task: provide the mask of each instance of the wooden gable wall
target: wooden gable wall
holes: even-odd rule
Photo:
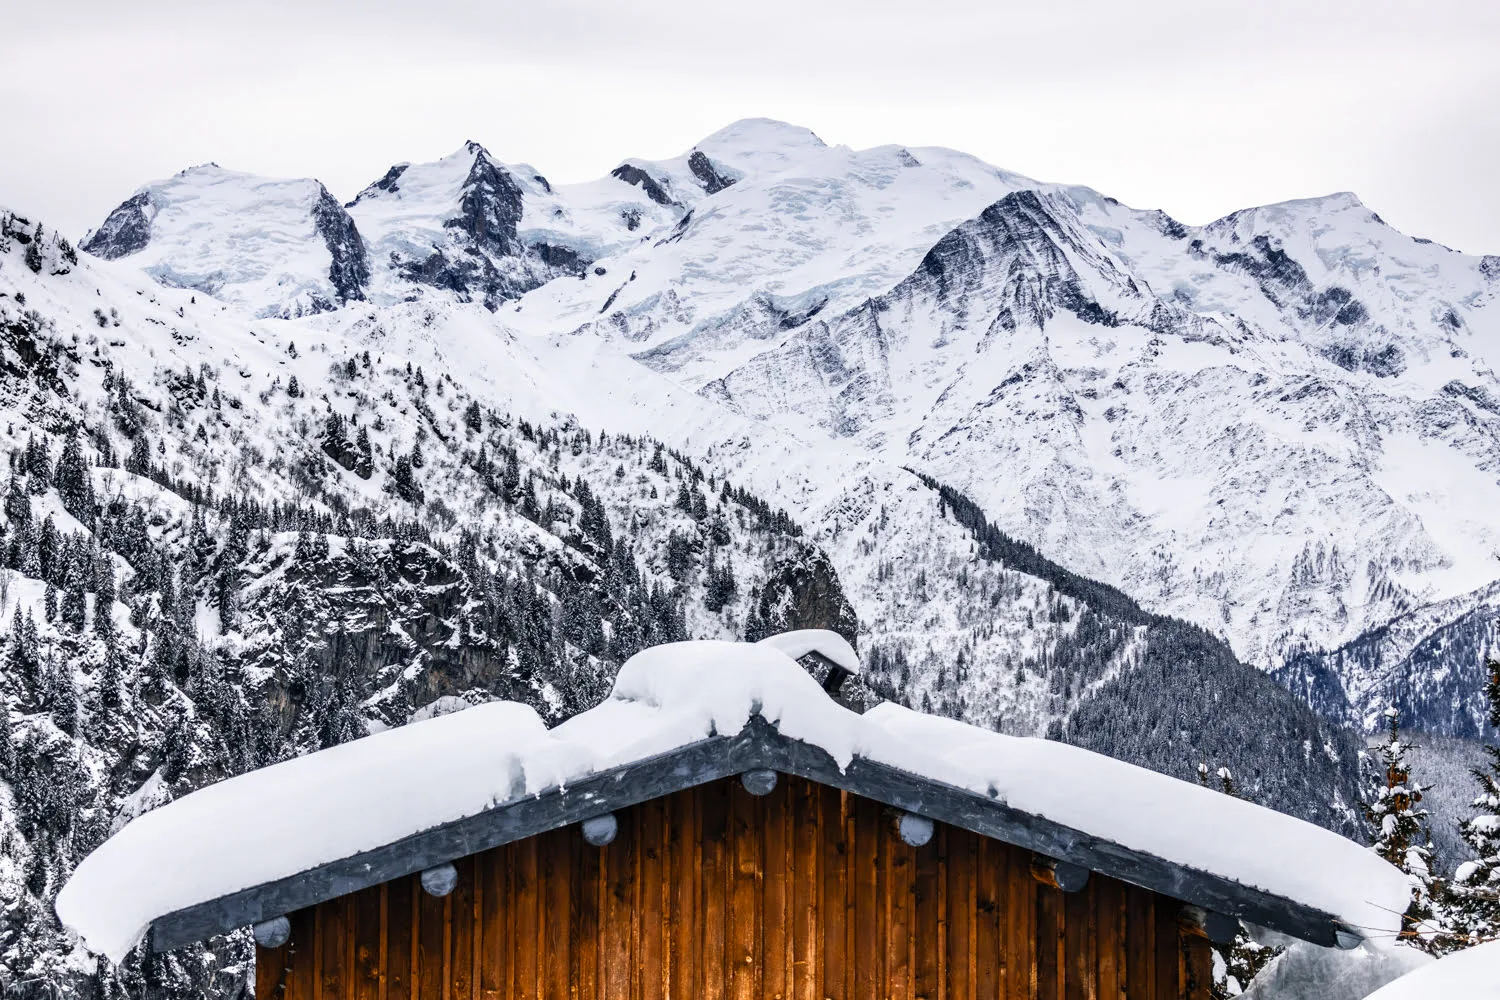
[[[783,774],[771,795],[755,798],[731,778],[622,810],[617,839],[605,848],[589,846],[574,825],[460,860],[458,888],[444,899],[428,896],[413,875],[297,912],[287,946],[257,951],[257,1000],[842,1000],[997,1000],[1001,998],[1207,1000],[1211,957],[1207,940],[1179,929],[1178,902],[1095,874],[1083,891],[1067,895],[1032,879],[1028,852],[941,823],[929,844],[911,848],[897,836],[893,814],[879,803]]]

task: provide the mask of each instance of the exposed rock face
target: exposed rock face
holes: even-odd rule
[[[88,253],[107,259],[118,259],[138,252],[146,247],[151,237],[150,210],[150,191],[140,191],[114,209],[96,231],[80,247]]]
[[[711,160],[699,150],[694,150],[688,157],[688,166],[693,174],[702,184],[706,194],[712,195],[729,187],[735,183],[734,179],[723,175],[717,170]]]
[[[796,560],[783,564],[768,580],[755,597],[752,615],[745,637],[752,641],[780,632],[799,629],[828,629],[838,633],[858,648],[858,619],[843,590],[836,571],[826,555],[816,550],[809,550]]]
[[[320,185],[320,195],[313,208],[313,218],[316,229],[322,236],[332,259],[328,274],[329,279],[337,293],[340,305],[364,299],[366,286],[370,278],[370,268],[364,242],[353,220],[332,195]]]
[[[404,163],[391,166],[385,174],[343,207],[347,209],[356,206],[372,190],[395,194],[400,190],[399,183],[400,179],[410,165]]]
[[[446,226],[462,230],[474,243],[503,256],[516,256],[525,251],[517,238],[517,225],[523,213],[522,192],[509,171],[494,162],[483,148],[471,142],[468,147],[473,156],[473,164],[463,187],[457,215],[444,221]]]
[[[632,164],[627,163],[619,166],[612,171],[611,175],[629,184],[641,187],[650,199],[660,205],[667,206],[676,204],[657,180],[644,170]]]

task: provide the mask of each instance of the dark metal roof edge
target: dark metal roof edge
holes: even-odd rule
[[[857,756],[844,769],[822,748],[787,737],[757,715],[737,736],[715,737],[588,776],[558,789],[514,799],[477,814],[425,830],[389,844],[164,915],[152,922],[151,946],[160,952],[275,917],[472,854],[745,771],[764,768],[802,777],[1054,858],[1196,905],[1325,946],[1335,946],[1341,924],[1330,914],[1225,877],[1194,869],[1084,833],[967,790]]]

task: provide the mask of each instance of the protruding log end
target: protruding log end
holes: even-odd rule
[[[1087,868],[1070,862],[1048,858],[1038,855],[1033,858],[1030,868],[1032,877],[1043,884],[1067,893],[1079,892],[1086,887],[1090,874]]]
[[[898,829],[901,839],[907,844],[914,847],[920,847],[928,843],[934,834],[935,828],[934,822],[929,818],[908,812],[901,814],[898,824]]]
[[[456,886],[458,878],[455,866],[449,862],[425,870],[421,873],[420,880],[424,891],[435,897],[444,897],[450,894]]]
[[[252,929],[255,942],[261,947],[269,949],[279,948],[287,943],[290,937],[291,930],[289,918],[284,915],[254,924]]]
[[[618,830],[618,820],[612,812],[585,820],[581,825],[584,838],[587,843],[596,847],[600,847],[610,844],[616,837]]]
[[[1341,923],[1335,923],[1335,930],[1336,944],[1339,949],[1350,950],[1358,947],[1363,943],[1364,937],[1353,929]]]
[[[741,782],[744,788],[751,794],[758,797],[768,795],[775,789],[778,779],[777,771],[766,769],[759,769],[745,772],[741,776]]]
[[[1239,934],[1241,923],[1234,917],[1191,905],[1185,905],[1179,910],[1178,923],[1189,933],[1205,938],[1214,944],[1225,945],[1232,943]]]

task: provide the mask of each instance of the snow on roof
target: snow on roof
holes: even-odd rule
[[[1475,946],[1446,956],[1405,975],[1370,995],[1366,1000],[1500,1000],[1500,939]]]
[[[707,640],[670,644],[641,651],[623,666],[606,701],[548,731],[531,707],[502,701],[392,729],[210,785],[136,818],[82,861],[56,900],[57,914],[93,948],[119,962],[161,916],[399,841],[410,835],[707,738],[739,733],[755,714],[775,725],[783,736],[820,747],[844,768],[856,755],[983,795],[1132,849],[1233,880],[1332,914],[1371,937],[1393,936],[1409,890],[1403,875],[1365,848],[1320,828],[1259,806],[1065,744],[1003,735],[885,703],[862,716],[836,704],[792,657],[814,650],[837,663],[857,663],[846,642],[830,632],[802,632],[751,644]]]

